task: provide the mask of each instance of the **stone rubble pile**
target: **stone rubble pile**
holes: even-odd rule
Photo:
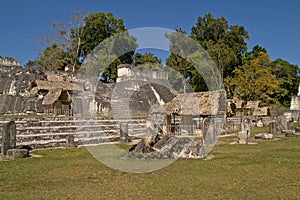
[[[128,155],[130,158],[141,159],[166,159],[189,158],[195,159],[199,158],[204,158],[203,146],[201,141],[194,141],[193,138],[181,137],[177,137],[173,135],[166,134],[166,135],[155,134],[151,137],[145,138],[135,145],[130,149]]]

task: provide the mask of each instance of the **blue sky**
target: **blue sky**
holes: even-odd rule
[[[294,0],[287,1],[271,0],[254,0],[250,1],[232,0],[140,0],[129,0],[125,1],[115,0],[89,0],[85,1],[79,0],[0,0],[0,57],[10,56],[24,64],[29,60],[34,60],[37,56],[37,50],[44,48],[29,38],[31,38],[49,34],[51,30],[51,24],[56,20],[60,20],[69,21],[74,9],[83,9],[88,12],[95,13],[100,11],[109,12],[113,12],[116,17],[124,19],[125,25],[127,29],[131,29],[143,27],[158,27],[172,29],[179,27],[189,32],[191,28],[196,22],[198,16],[203,16],[210,11],[215,17],[224,16],[228,21],[230,25],[238,24],[244,26],[248,31],[251,38],[247,42],[250,50],[256,43],[266,48],[272,59],[281,58],[300,66],[300,21],[300,1]]]

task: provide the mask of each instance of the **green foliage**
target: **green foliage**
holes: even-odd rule
[[[259,57],[260,53],[263,52],[267,54],[267,50],[264,48],[258,45],[255,45],[252,49],[252,51],[251,52],[247,52],[244,58],[244,63],[250,64],[249,63],[250,61]]]
[[[115,18],[113,14],[110,12],[108,13],[100,12],[95,14],[91,14],[84,19],[85,25],[84,23],[83,30],[81,40],[80,53],[80,57],[84,58],[105,39],[118,33],[125,31],[125,27],[122,19],[118,18]]]
[[[200,42],[200,43],[205,49],[206,45],[206,42],[210,41],[216,42],[221,39],[222,39],[225,34],[227,33],[228,29],[228,24],[227,20],[223,17],[215,19],[212,14],[208,13],[203,17],[198,17],[198,19],[195,26],[192,27],[191,35],[193,39],[195,39]]]
[[[167,58],[166,63],[167,66],[171,68],[176,72],[181,74],[181,77],[178,73],[177,75],[174,74],[172,78],[171,83],[173,86],[176,82],[176,86],[179,83],[181,83],[182,88],[177,86],[178,89],[179,87],[179,91],[183,91],[183,93],[186,93],[188,89],[188,81],[191,77],[192,75],[192,71],[195,70],[192,64],[190,63],[185,59],[180,56],[173,53],[171,53],[171,55]]]
[[[139,46],[136,42],[136,38],[130,35],[128,31],[123,32],[115,35],[104,40],[89,54],[85,60],[86,61],[81,67],[80,72],[84,74],[93,75],[97,75],[101,74],[101,80],[104,82],[114,82],[117,77],[117,66],[120,64],[131,64],[133,61],[134,50]]]
[[[162,60],[157,57],[153,54],[149,52],[144,53],[146,54],[137,53],[135,54],[134,59],[134,65],[136,66],[148,63],[159,64],[163,63],[162,62]]]
[[[170,48],[171,54],[166,60],[166,65],[173,70],[180,74],[180,75],[173,72],[168,76],[174,79],[171,79],[171,84],[178,88],[178,91],[183,91],[184,94],[188,91],[201,91],[202,89],[206,90],[206,87],[204,83],[203,79],[199,73],[197,67],[199,66],[195,66],[190,62],[189,57],[196,54],[199,50],[200,46],[193,40],[186,35],[185,32],[178,28],[177,31],[173,33],[165,35],[170,40]],[[200,55],[201,63],[204,59],[202,54]],[[177,85],[181,82],[181,86]],[[193,62],[196,63],[198,62]]]
[[[64,52],[61,48],[57,47],[59,46],[55,43],[48,47],[46,48],[41,55],[39,59],[38,63],[41,67],[46,68],[52,70],[62,70],[66,64],[66,59],[65,61],[66,56],[66,52]]]
[[[299,83],[299,70],[298,66],[290,64],[289,62],[281,59],[277,59],[271,63],[270,66],[272,72],[276,77],[279,83],[279,89],[274,92],[276,93],[272,96],[277,99],[278,102],[285,106],[290,106],[291,97],[294,95],[297,95]]]
[[[188,38],[184,30],[177,28],[175,33],[165,35],[170,41],[170,55],[166,61],[167,67],[163,67],[162,61],[151,53],[142,54],[138,53],[135,54],[135,50],[138,46],[136,39],[128,34],[122,19],[116,17],[111,13],[101,12],[87,15],[78,12],[69,24],[57,22],[52,25],[55,31],[53,35],[43,38],[41,43],[46,46],[37,60],[29,62],[25,65],[30,67],[39,66],[53,70],[62,70],[68,67],[75,73],[83,61],[84,64],[80,67],[81,72],[97,76],[101,73],[101,80],[105,82],[114,82],[117,77],[117,64],[134,64],[144,69],[168,69],[170,82],[177,91],[185,92],[190,91],[205,91],[209,89],[220,89],[223,78],[227,91],[227,97],[235,96],[247,100],[262,100],[266,103],[278,104],[289,106],[291,96],[297,93],[299,82],[299,67],[279,58],[272,63],[267,55],[267,50],[259,45],[254,46],[251,51],[247,52],[247,41],[250,37],[245,27],[238,25],[230,25],[224,17],[216,18],[210,13],[198,18],[195,25],[191,29],[191,33]],[[210,73],[208,69],[215,64],[219,72]],[[204,48],[203,52],[197,52],[198,46],[194,39]],[[221,75],[221,81],[215,78],[216,73]],[[208,88],[209,85],[217,85],[217,88]],[[211,56],[205,55],[204,50]]]
[[[227,20],[223,17],[219,18],[215,18],[209,13],[202,17],[198,17],[198,19],[195,26],[192,27],[191,32],[191,37],[199,42],[208,52],[215,62],[217,66],[220,71],[222,77],[226,77],[231,76],[232,72],[235,67],[242,65],[242,58],[247,50],[247,45],[245,41],[247,39],[249,39],[249,35],[245,28],[242,26],[237,25],[229,26]]]
[[[250,64],[246,64],[234,70],[234,77],[230,78],[229,76],[225,81],[225,82],[231,89],[235,97],[248,101],[259,100],[266,103],[273,103],[274,99],[272,98],[275,92],[278,88],[279,83],[278,82],[275,75],[273,75],[270,67],[268,67],[270,62],[270,58],[265,52],[261,52],[258,58],[251,60]]]

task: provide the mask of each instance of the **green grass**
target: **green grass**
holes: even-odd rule
[[[210,154],[214,159],[208,160],[178,160],[167,167],[157,171],[141,174],[131,174],[114,170],[104,165],[92,157],[85,148],[69,149],[54,149],[40,150],[33,152],[43,156],[39,158],[17,159],[16,160],[0,162],[0,199],[300,199],[299,185],[300,181],[300,137],[295,138],[283,138],[279,140],[265,141],[258,141],[258,145],[229,145],[229,138],[222,140],[220,145],[216,146]],[[120,147],[126,148],[125,144]]]
[[[250,131],[251,132],[251,136],[254,136],[255,134],[262,133],[269,133],[269,127],[265,126],[263,127],[252,127]]]

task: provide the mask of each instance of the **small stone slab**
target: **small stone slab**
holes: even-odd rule
[[[300,133],[295,132],[295,130],[282,130],[282,134],[283,132],[287,138],[288,137],[300,136]]]
[[[248,142],[248,136],[247,131],[240,131],[238,134],[238,143],[241,144],[247,144]]]
[[[30,157],[29,156],[29,151],[26,149],[9,149],[7,152],[7,157],[11,159],[22,158]]]
[[[255,139],[274,139],[274,135],[273,134],[263,133],[258,133],[260,134],[255,134]]]

